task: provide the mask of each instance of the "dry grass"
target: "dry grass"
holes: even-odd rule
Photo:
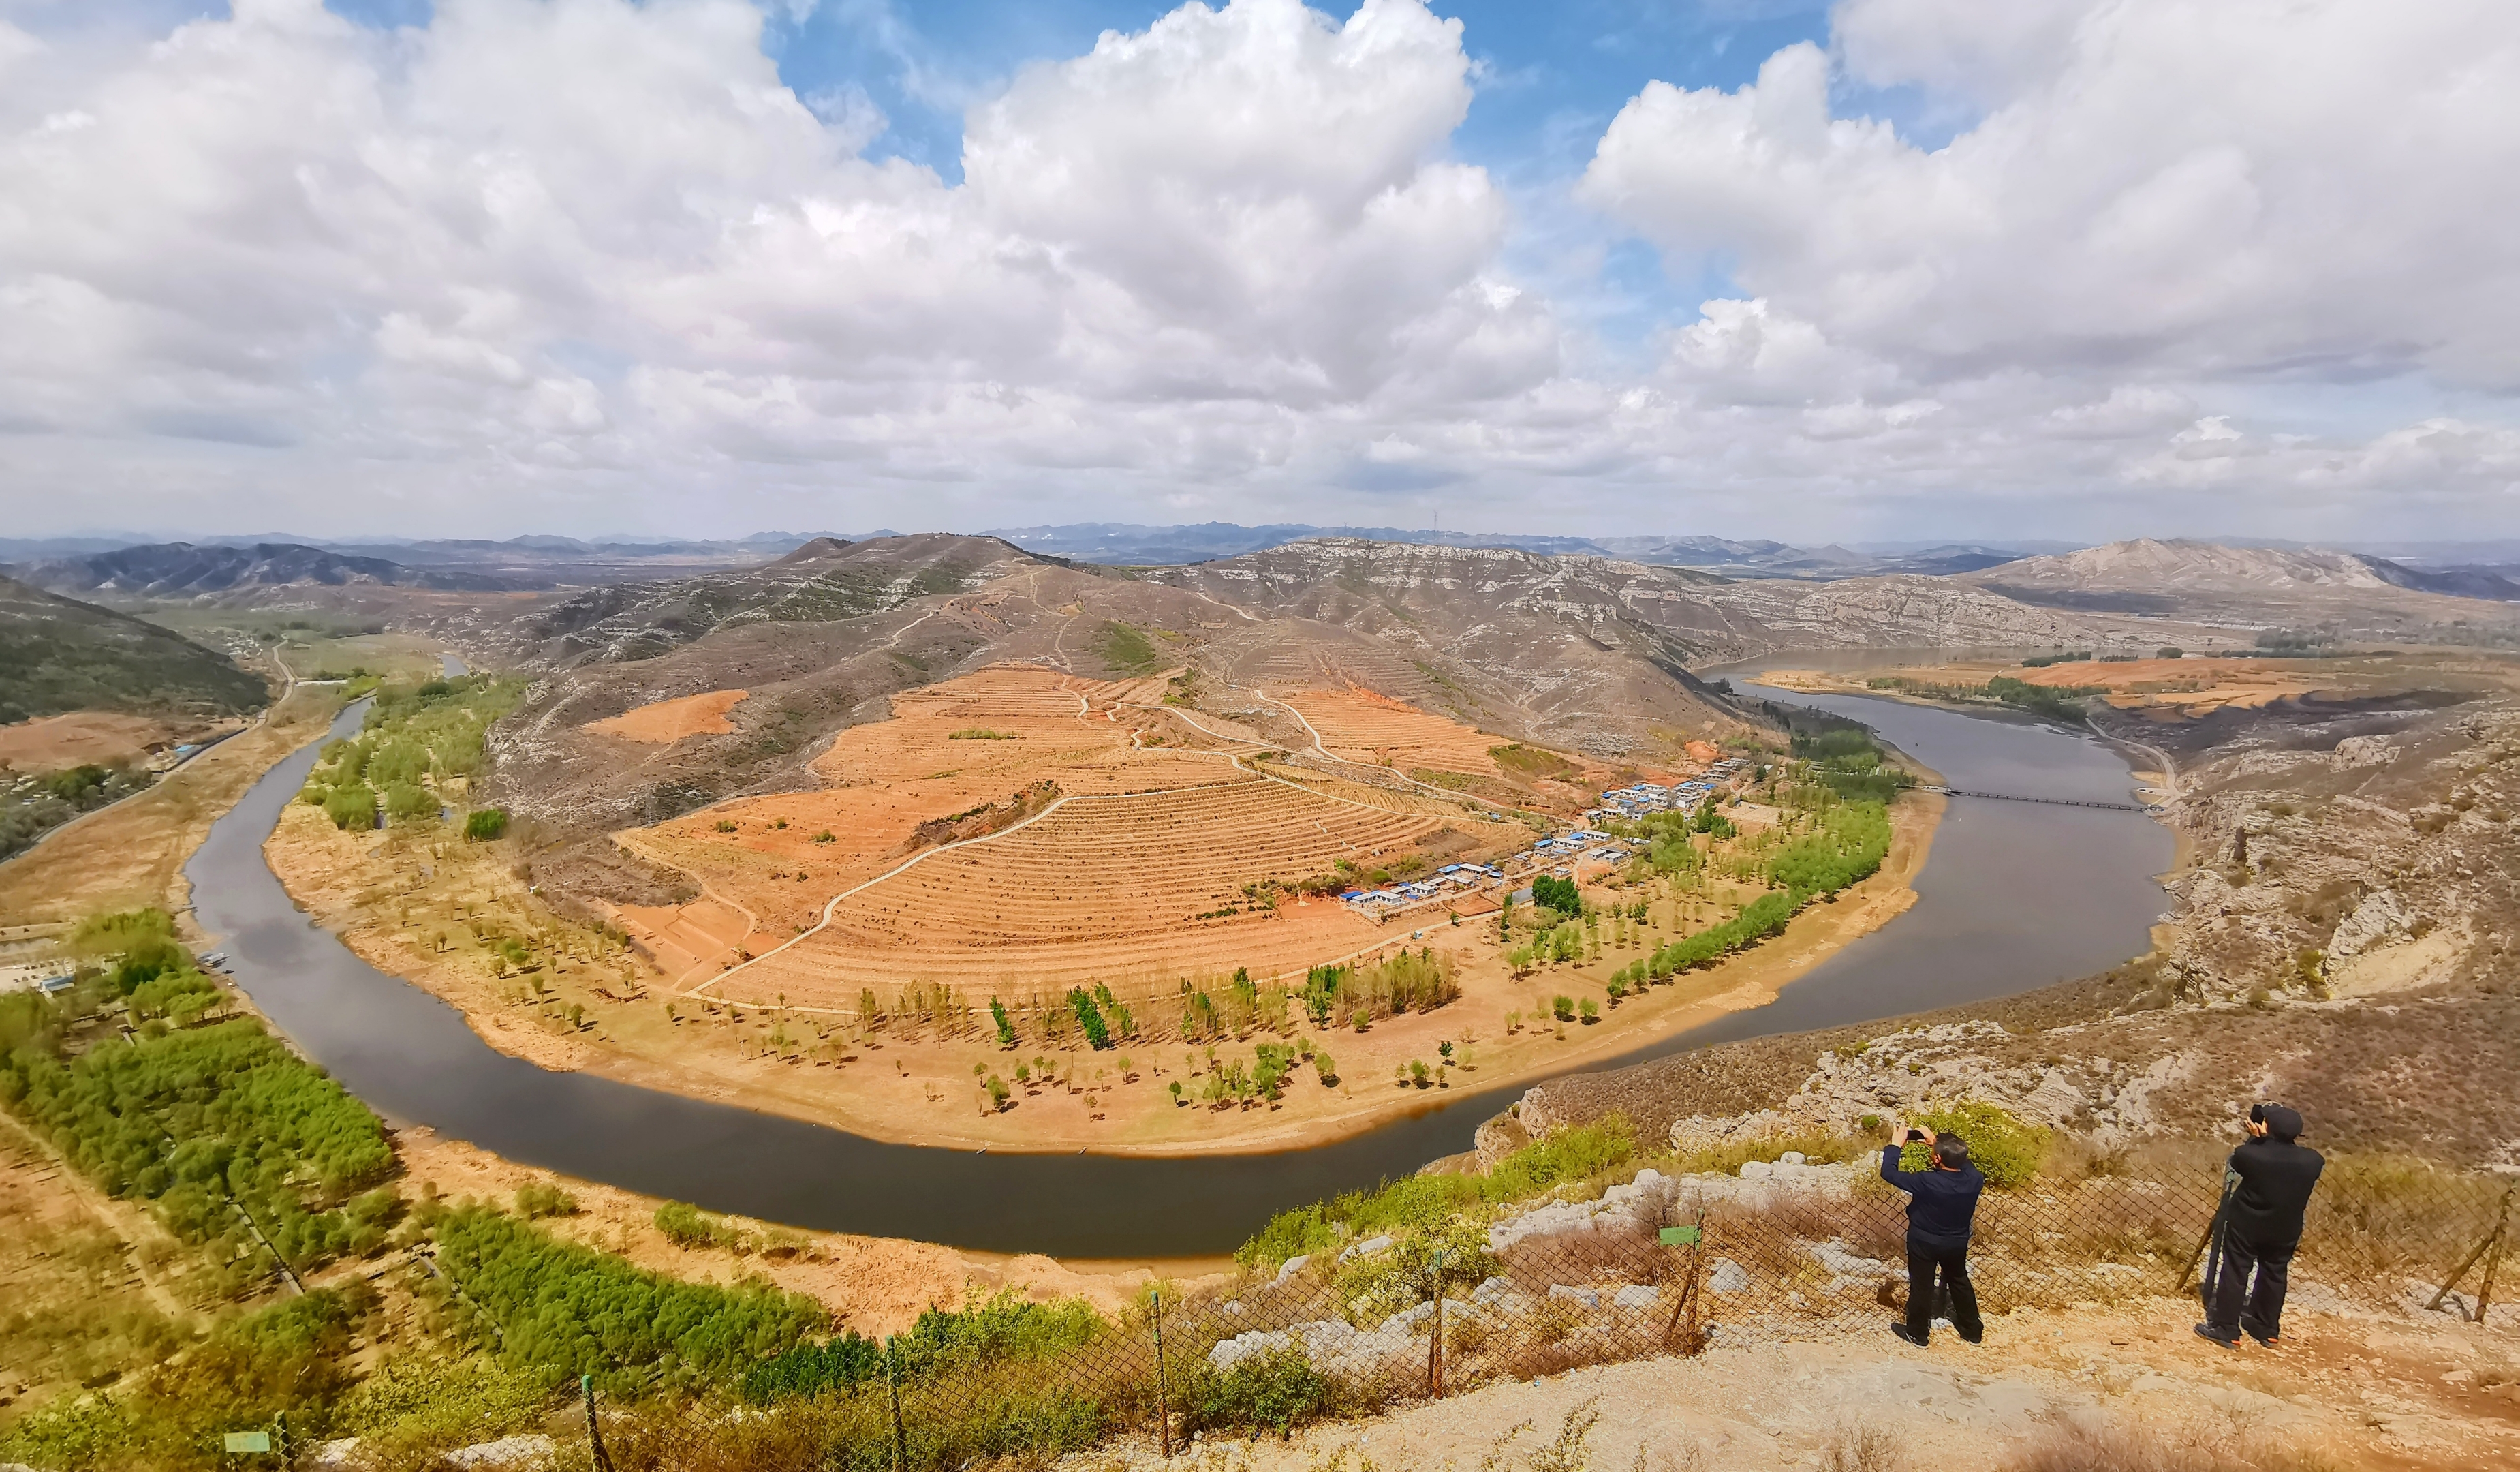
[[[142,793],[57,830],[35,849],[0,865],[0,924],[74,920],[88,914],[156,906],[177,911],[183,903],[181,868],[218,815],[226,811],[265,770],[296,746],[320,734],[339,696],[333,688],[301,688],[255,726],[219,744]]]

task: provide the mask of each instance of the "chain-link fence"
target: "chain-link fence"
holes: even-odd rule
[[[906,1335],[806,1345],[755,1367],[738,1397],[713,1403],[588,1405],[588,1458],[617,1472],[804,1467],[926,1472],[1011,1455],[1031,1463],[1131,1435],[1171,1452],[1199,1431],[1278,1429],[1593,1364],[1841,1332],[1878,1332],[1906,1300],[1905,1198],[1878,1180],[1873,1162],[1817,1165],[1746,1165],[1739,1175],[1669,1177],[1648,1170],[1592,1199],[1529,1202],[1473,1219],[1457,1215],[1344,1241],[1332,1250],[1248,1266],[1234,1282],[1186,1291],[1154,1285],[1118,1315],[1016,1303],[930,1317]],[[2175,1173],[2147,1173],[2103,1161],[2081,1178],[1988,1190],[1978,1210],[1969,1265],[1984,1311],[2102,1305],[2194,1291],[2223,1180],[2218,1166],[2199,1160]],[[2514,1198],[2509,1179],[2401,1163],[2340,1162],[2321,1183],[2294,1270],[2296,1308],[2338,1307],[2336,1301],[2479,1316],[2492,1293]]]

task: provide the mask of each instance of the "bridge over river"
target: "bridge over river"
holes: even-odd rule
[[[1920,783],[1914,790],[1948,796],[2137,812],[2158,812],[2162,810],[2158,805],[2139,805],[2120,802],[2035,796],[2029,795],[1976,791]]]

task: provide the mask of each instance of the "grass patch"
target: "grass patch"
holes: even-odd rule
[[[1114,671],[1127,675],[1142,676],[1155,673],[1163,665],[1163,655],[1143,630],[1124,622],[1110,621],[1103,625],[1095,647]]]
[[[1007,741],[1019,740],[1023,737],[1020,732],[1009,732],[974,726],[959,729],[949,734],[948,740]]]
[[[1516,743],[1489,748],[1489,756],[1502,768],[1524,778],[1547,778],[1563,776],[1578,769],[1576,764],[1556,753]]]
[[[1566,1129],[1513,1152],[1487,1173],[1410,1176],[1278,1214],[1235,1254],[1245,1268],[1273,1270],[1290,1257],[1325,1251],[1351,1237],[1370,1237],[1380,1232],[1431,1228],[1464,1207],[1524,1201],[1563,1183],[1583,1180],[1630,1162],[1636,1156],[1632,1129],[1625,1116],[1614,1114]]]

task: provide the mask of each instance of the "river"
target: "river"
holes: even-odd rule
[[[396,1124],[424,1124],[518,1162],[724,1212],[808,1227],[1080,1259],[1151,1260],[1226,1253],[1277,1210],[1410,1172],[1430,1159],[1468,1148],[1473,1130],[1533,1081],[1452,1095],[1442,1105],[1345,1141],[1297,1152],[1179,1158],[986,1154],[886,1143],[771,1114],[630,1085],[586,1073],[550,1072],[489,1048],[450,1005],[370,966],[298,911],[265,862],[260,848],[315,764],[317,744],[286,758],[218,821],[187,867],[199,921],[230,954],[236,980],[267,1018],[356,1094]],[[1832,957],[1769,1004],[1588,1067],[1609,1067],[1728,1038],[1845,1024],[2018,991],[2099,969],[2143,951],[2163,894],[2150,878],[2172,862],[2171,836],[2144,814],[1953,798],[1909,911]],[[1959,788],[2126,802],[2131,784],[2126,764],[2099,743],[2051,728],[1859,697],[1820,697],[1751,689],[1859,717]],[[332,734],[355,735],[365,703],[343,712]]]

